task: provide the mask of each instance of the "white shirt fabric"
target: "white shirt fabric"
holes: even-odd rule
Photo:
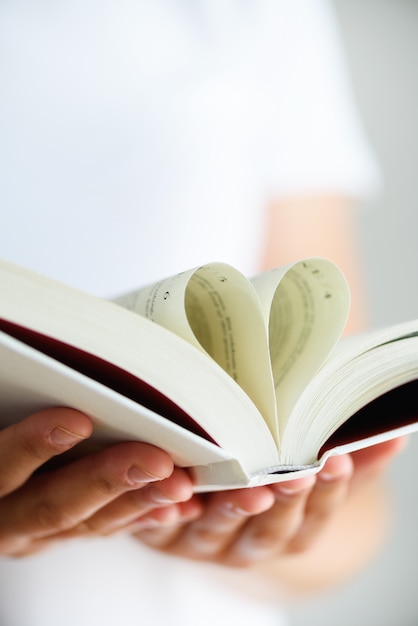
[[[375,163],[363,134],[349,90],[332,11],[322,0],[73,0],[3,0],[0,6],[0,255],[101,296],[111,295],[203,263],[218,260],[230,262],[247,274],[256,270],[265,202],[270,197],[322,191],[362,195],[372,189],[377,179]],[[4,626],[143,624],[147,620],[154,624],[280,624],[279,608],[227,590],[206,568],[153,554],[128,537],[73,543],[25,560],[0,560],[0,623]]]

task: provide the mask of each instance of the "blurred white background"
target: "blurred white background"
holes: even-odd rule
[[[418,188],[418,2],[414,0],[334,0],[345,44],[354,88],[368,135],[379,159],[384,179],[382,193],[361,213],[361,234],[365,257],[366,280],[370,294],[373,324],[380,325],[418,317],[418,217],[417,210]],[[397,460],[390,475],[394,496],[394,523],[387,546],[374,563],[360,576],[345,586],[327,595],[294,607],[292,626],[319,625],[356,626],[416,626],[418,622],[418,492],[417,488],[418,466],[418,435],[414,435],[404,455]]]

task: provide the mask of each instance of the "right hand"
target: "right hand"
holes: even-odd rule
[[[34,473],[53,457],[62,454],[90,436],[92,432],[92,422],[86,415],[69,408],[55,408],[40,411],[15,424],[0,431],[0,555],[20,556],[39,551],[58,541],[73,537],[110,534],[135,525],[143,515],[154,515],[161,522],[174,523],[177,518],[192,519],[201,513],[192,496],[193,488],[191,480],[185,471],[174,467],[172,460],[167,453],[149,444],[134,442],[115,444],[99,452],[85,456],[53,470]]]

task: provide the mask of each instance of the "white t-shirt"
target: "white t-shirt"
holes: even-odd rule
[[[318,190],[360,193],[370,184],[374,166],[364,142],[341,67],[340,50],[333,29],[332,16],[323,2],[315,0],[165,0],[144,1],[132,0],[7,0],[0,5],[0,92],[0,203],[5,216],[0,231],[1,255],[102,295],[118,292],[207,261],[222,260],[235,264],[245,272],[252,272],[258,260],[260,231],[265,200],[272,195]]]
[[[256,270],[265,203],[268,197],[318,191],[363,195],[376,182],[376,166],[363,136],[347,84],[340,47],[329,6],[320,0],[93,0],[4,0],[0,6],[0,212],[0,255],[100,295],[110,295],[205,262],[220,260],[232,263],[247,274]],[[279,608],[238,595],[220,584],[211,569],[154,554],[127,536],[71,544],[28,559],[0,562],[0,623],[4,626],[106,625],[163,624],[279,624]]]

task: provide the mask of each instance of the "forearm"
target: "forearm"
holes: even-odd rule
[[[356,208],[353,199],[329,194],[294,197],[271,202],[267,209],[266,227],[261,252],[261,270],[288,263],[309,256],[321,256],[333,260],[343,271],[349,282],[352,298],[352,304],[346,331],[351,333],[363,330],[368,325],[367,300],[365,295],[364,274],[362,270],[361,253],[358,234]]]

